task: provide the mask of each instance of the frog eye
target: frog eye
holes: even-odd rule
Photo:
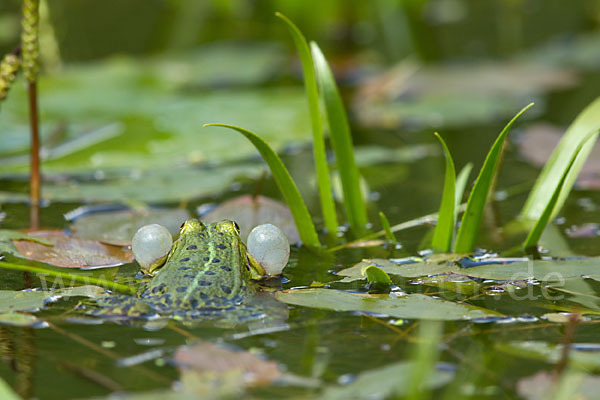
[[[233,224],[238,234],[240,233],[240,228],[238,224],[236,224],[238,223],[234,221]]]

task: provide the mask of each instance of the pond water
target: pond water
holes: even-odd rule
[[[384,398],[406,395],[412,378],[425,380],[415,398],[536,398],[532,392],[552,386],[552,373],[581,374],[593,396],[599,385],[600,356],[599,295],[600,191],[598,165],[590,165],[581,184],[572,192],[558,218],[549,225],[542,240],[548,256],[568,258],[550,265],[568,268],[569,263],[588,262],[587,273],[565,279],[562,285],[522,276],[520,280],[471,278],[453,262],[453,271],[407,275],[390,273],[394,285],[390,288],[369,287],[363,278],[342,282],[344,271],[365,259],[396,261],[422,254],[434,225],[425,223],[395,233],[401,246],[386,244],[318,253],[295,245],[282,277],[271,282],[276,292],[310,288],[350,295],[351,301],[329,297],[288,300],[289,318],[271,324],[222,327],[210,321],[192,324],[172,320],[167,323],[84,323],[75,308],[82,297],[66,297],[34,313],[43,322],[28,328],[0,324],[0,375],[21,397],[46,399],[103,397],[120,391],[138,394],[142,398],[213,398],[218,396],[268,398]],[[216,204],[259,190],[265,197],[282,198],[253,148],[239,135],[200,126],[206,122],[236,123],[259,133],[278,150],[296,181],[319,228],[323,226],[312,165],[308,116],[294,60],[275,42],[241,46],[227,42],[174,56],[137,59],[123,56],[86,64],[72,64],[41,79],[42,135],[48,150],[44,195],[50,199],[41,209],[41,227],[62,230],[72,227],[63,215],[85,204],[143,203],[186,210],[193,216],[207,203]],[[365,185],[371,231],[380,230],[378,212],[382,210],[393,225],[438,211],[444,180],[444,159],[433,133],[438,130],[447,143],[458,170],[472,161],[471,184],[493,141],[508,120],[523,106],[534,99],[538,104],[511,132],[502,167],[477,243],[482,253],[521,256],[513,251],[526,236],[513,225],[539,171],[540,144],[565,128],[598,94],[600,54],[589,52],[584,34],[573,37],[570,49],[582,50],[562,60],[560,44],[550,49],[525,39],[506,59],[489,64],[463,61],[424,67],[407,81],[408,89],[396,88],[382,65],[336,59],[353,130],[356,156]],[[0,111],[0,202],[0,229],[28,229],[30,211],[24,199],[27,190],[25,95],[15,89]],[[249,363],[259,368],[267,360],[277,364],[276,380],[263,371],[252,388],[240,382],[249,379],[235,367],[219,373],[216,363],[260,354]],[[43,286],[33,274],[1,270],[0,290],[13,291]],[[187,350],[189,357],[209,365],[209,373],[180,367]],[[128,263],[117,268],[120,282],[134,279],[138,264]],[[75,39],[62,39],[67,58],[77,58]],[[515,87],[489,80],[502,70]],[[567,366],[561,365],[562,342],[571,345]],[[536,128],[543,130],[542,140],[526,145]],[[197,343],[219,344],[194,351],[182,347]],[[384,307],[406,295],[415,302]],[[555,20],[555,4],[545,17],[548,25]],[[340,233],[339,244],[352,241],[351,233]],[[368,297],[361,305],[345,307],[359,296]],[[231,63],[248,66],[242,75],[231,67]],[[34,263],[8,255],[9,262]],[[489,13],[465,2],[474,13]],[[415,373],[421,360],[427,371]],[[470,78],[463,81],[455,66]],[[448,7],[460,2],[438,1]],[[374,89],[381,95],[368,99]]]

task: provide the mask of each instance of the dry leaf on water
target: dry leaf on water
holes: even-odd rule
[[[130,249],[104,244],[97,241],[74,238],[67,235],[61,231],[39,231],[29,233],[29,235],[42,238],[47,241],[53,244],[53,246],[48,246],[43,244],[30,241],[18,240],[13,241],[14,245],[23,256],[28,259],[61,267],[70,268],[85,268],[90,269],[95,268],[112,267],[128,263],[133,261],[133,255]]]

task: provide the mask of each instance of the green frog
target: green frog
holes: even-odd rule
[[[97,308],[90,311],[92,315],[107,317],[132,317],[149,318],[157,315],[167,315],[186,320],[215,318],[240,321],[264,318],[265,308],[253,302],[256,292],[256,281],[265,275],[263,268],[247,253],[246,248],[239,235],[239,228],[235,222],[226,220],[216,223],[204,223],[196,219],[185,221],[180,230],[180,235],[174,244],[164,264],[155,274],[150,281],[141,287],[135,296],[117,295],[99,299],[96,303]]]

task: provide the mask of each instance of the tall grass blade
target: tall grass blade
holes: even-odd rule
[[[325,108],[330,134],[331,143],[336,156],[337,167],[340,177],[344,194],[344,203],[348,221],[355,235],[360,236],[365,232],[367,221],[366,207],[361,194],[359,182],[359,172],[354,157],[352,139],[346,113],[332,73],[324,56],[317,44],[311,41],[311,48],[321,95]]]
[[[277,185],[281,192],[291,212],[298,230],[300,238],[305,245],[318,248],[320,244],[316,230],[304,201],[301,196],[296,186],[287,169],[281,160],[272,148],[261,138],[255,134],[245,129],[233,125],[223,124],[206,124],[203,126],[213,126],[229,128],[238,132],[245,136],[256,148],[261,154],[263,158],[268,165]]]
[[[308,103],[313,137],[313,154],[320,197],[321,208],[325,226],[329,234],[334,235],[336,234],[338,227],[335,204],[333,198],[328,167],[327,163],[325,145],[319,107],[318,89],[316,81],[312,56],[307,41],[301,32],[294,23],[281,13],[278,12],[274,14],[286,23],[295,43],[302,64],[306,95]]]
[[[433,248],[442,252],[446,253],[450,252],[452,243],[455,221],[455,200],[456,174],[453,159],[442,137],[436,131],[435,135],[439,140],[443,149],[446,162],[444,185],[441,203],[438,215],[438,221],[433,235],[432,244]]]
[[[555,188],[554,192],[548,201],[544,210],[529,233],[523,245],[524,249],[529,249],[537,244],[546,226],[551,219],[562,190],[569,175],[578,158],[581,156],[581,152],[584,146],[589,142],[594,142],[593,138],[595,139],[599,132],[597,131],[591,133],[578,145]]]
[[[380,221],[387,240],[393,243],[397,243],[397,240],[394,234],[391,229],[391,227],[389,221],[383,212],[379,212]]]
[[[590,132],[594,131],[600,127],[600,96],[581,112],[569,127],[542,170],[521,211],[522,219],[536,220],[542,215],[562,175],[579,145]],[[562,207],[581,169],[592,149],[596,139],[587,142],[580,151],[580,155],[573,165],[563,185],[558,199],[550,217],[551,219],[555,217]]]
[[[458,216],[463,196],[468,180],[468,178],[473,167],[473,163],[467,163],[461,170],[457,176],[455,186],[455,212],[454,217],[456,222]]]
[[[534,105],[531,103],[525,107],[507,124],[498,137],[487,155],[484,163],[473,188],[469,196],[466,209],[461,221],[455,244],[454,253],[467,253],[473,250],[479,230],[484,209],[492,182],[496,173],[501,153],[502,146],[507,135],[513,123],[527,110]]]

